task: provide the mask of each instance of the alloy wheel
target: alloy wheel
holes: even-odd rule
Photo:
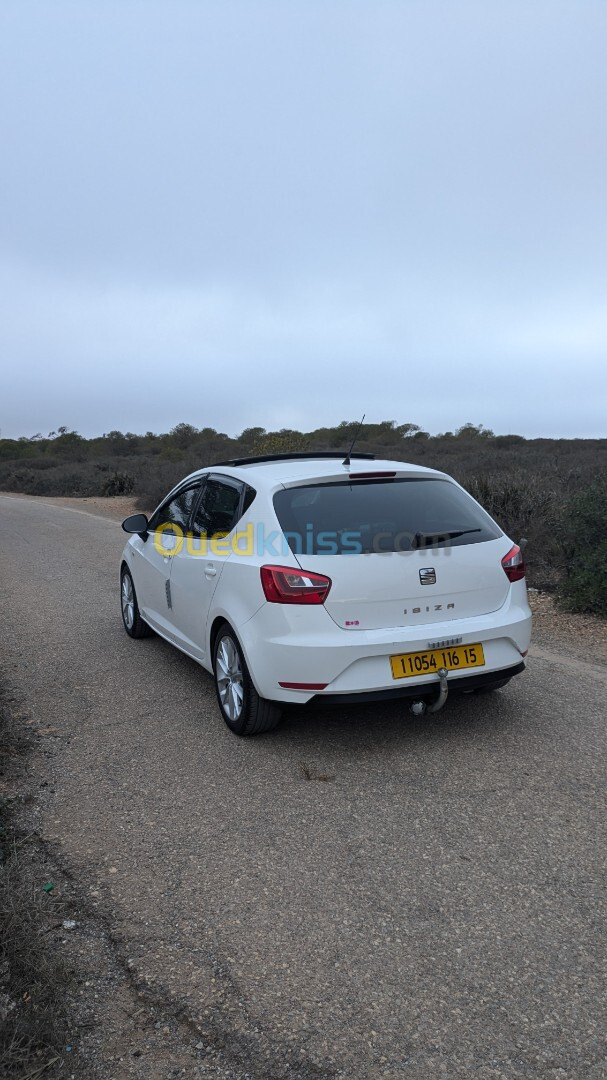
[[[227,635],[222,637],[218,645],[216,655],[216,679],[219,697],[222,707],[228,719],[233,722],[238,720],[243,709],[244,691],[243,674],[242,667],[238,651],[232,638]]]
[[[135,612],[135,607],[133,587],[132,581],[129,574],[125,573],[122,578],[121,597],[123,619],[127,630],[132,630],[134,624]]]

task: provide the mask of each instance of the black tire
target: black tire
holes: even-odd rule
[[[506,686],[512,679],[509,678],[498,680],[484,685],[484,686],[476,688],[475,693],[490,693]]]
[[[150,635],[153,631],[142,618],[139,610],[135,588],[130,571],[125,565],[121,570],[120,588],[122,620],[125,630],[131,638],[139,639]]]
[[[219,628],[214,642],[213,657],[213,671],[218,703],[224,721],[232,732],[240,736],[251,736],[272,730],[279,724],[281,717],[281,709],[279,705],[260,697],[254,687],[239,643],[232,629],[226,621]]]

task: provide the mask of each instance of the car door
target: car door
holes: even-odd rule
[[[219,475],[209,474],[192,514],[190,536],[171,559],[170,584],[173,623],[180,647],[200,661],[208,661],[205,644],[207,619],[212,598],[225,565],[231,554],[230,542],[219,543],[234,528],[242,512],[244,484],[234,479]]]
[[[133,566],[133,573],[139,606],[143,617],[158,632],[174,640],[175,634],[173,624],[170,586],[171,564],[188,528],[192,511],[201,489],[201,479],[185,484],[157,510],[150,520],[148,536],[145,540],[137,536],[134,545],[135,556]]]

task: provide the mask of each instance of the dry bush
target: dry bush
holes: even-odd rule
[[[559,589],[559,601],[561,606],[569,611],[591,613],[607,618],[607,472],[603,472],[588,486],[574,496],[569,505],[568,514],[562,525],[562,543],[566,553],[565,574]]]
[[[563,562],[563,555],[560,526],[566,507],[563,494],[544,478],[531,474],[519,473],[515,474],[483,474],[473,478],[464,486],[498,523],[507,535],[517,542],[524,538],[528,541],[526,557],[530,582],[537,587],[554,587]]]

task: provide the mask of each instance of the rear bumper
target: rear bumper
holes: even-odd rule
[[[427,650],[437,641],[466,645],[482,642],[485,656],[484,668],[471,670],[469,675],[449,674],[450,689],[466,689],[509,676],[506,672],[515,668],[519,671],[530,641],[531,615],[524,592],[513,588],[506,604],[497,611],[487,615],[438,623],[369,631],[348,631],[337,627],[323,607],[264,604],[253,617],[239,627],[239,635],[251,677],[260,696],[273,701],[304,703],[314,698],[319,704],[334,697],[344,702],[386,698],[434,695],[437,684],[436,675],[430,674],[403,680],[393,680],[389,656]],[[295,690],[279,686],[281,682],[314,685]],[[325,688],[317,693],[320,684]]]
[[[434,681],[420,686],[419,682],[383,690],[348,694],[326,693],[315,695],[307,703],[321,706],[328,705],[359,704],[407,698],[420,698],[436,696],[438,681],[435,676]],[[511,667],[467,676],[459,676],[449,672],[448,685],[450,693],[467,692],[481,688],[502,679],[509,679],[523,672],[527,665],[523,661]]]

